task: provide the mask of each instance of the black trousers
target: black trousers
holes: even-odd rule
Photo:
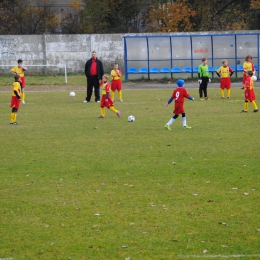
[[[94,87],[95,99],[96,103],[98,101],[100,101],[100,92],[99,81],[98,76],[91,76],[87,77],[87,94],[86,99],[89,103],[90,102],[93,90],[93,86]]]
[[[209,80],[209,78],[207,77],[202,77],[201,80],[202,78],[202,82],[199,87],[199,94],[201,99],[203,96],[204,93],[204,98],[208,97],[207,96],[207,87]]]

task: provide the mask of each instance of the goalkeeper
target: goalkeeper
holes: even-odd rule
[[[207,91],[207,86],[209,82],[211,82],[210,78],[209,77],[209,71],[207,63],[207,59],[206,58],[202,58],[202,64],[199,65],[198,70],[198,75],[199,81],[198,79],[199,87],[199,92],[200,100],[208,100]],[[204,97],[203,99],[203,95],[204,93]]]

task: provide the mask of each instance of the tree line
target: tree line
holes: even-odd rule
[[[52,33],[73,34],[108,33],[180,32],[213,31],[238,30],[260,30],[260,0],[195,0],[167,0],[93,0],[71,0],[67,9],[66,15],[62,15],[58,14],[58,7],[53,0],[0,0],[0,35],[12,34],[16,35]]]

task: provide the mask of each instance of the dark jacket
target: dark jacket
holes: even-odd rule
[[[98,59],[96,59],[97,65],[98,79],[101,80],[103,75],[104,75],[104,71],[102,62]],[[92,62],[92,58],[88,60],[85,65],[85,73],[86,77],[89,77],[90,75],[90,69]]]

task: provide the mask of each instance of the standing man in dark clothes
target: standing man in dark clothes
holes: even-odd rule
[[[87,61],[85,65],[85,74],[87,78],[87,95],[85,101],[84,99],[84,103],[86,103],[90,102],[93,90],[93,86],[94,87],[95,97],[95,102],[100,102],[100,89],[99,84],[101,81],[104,74],[104,71],[102,62],[98,59],[95,51],[92,51],[92,58]]]

